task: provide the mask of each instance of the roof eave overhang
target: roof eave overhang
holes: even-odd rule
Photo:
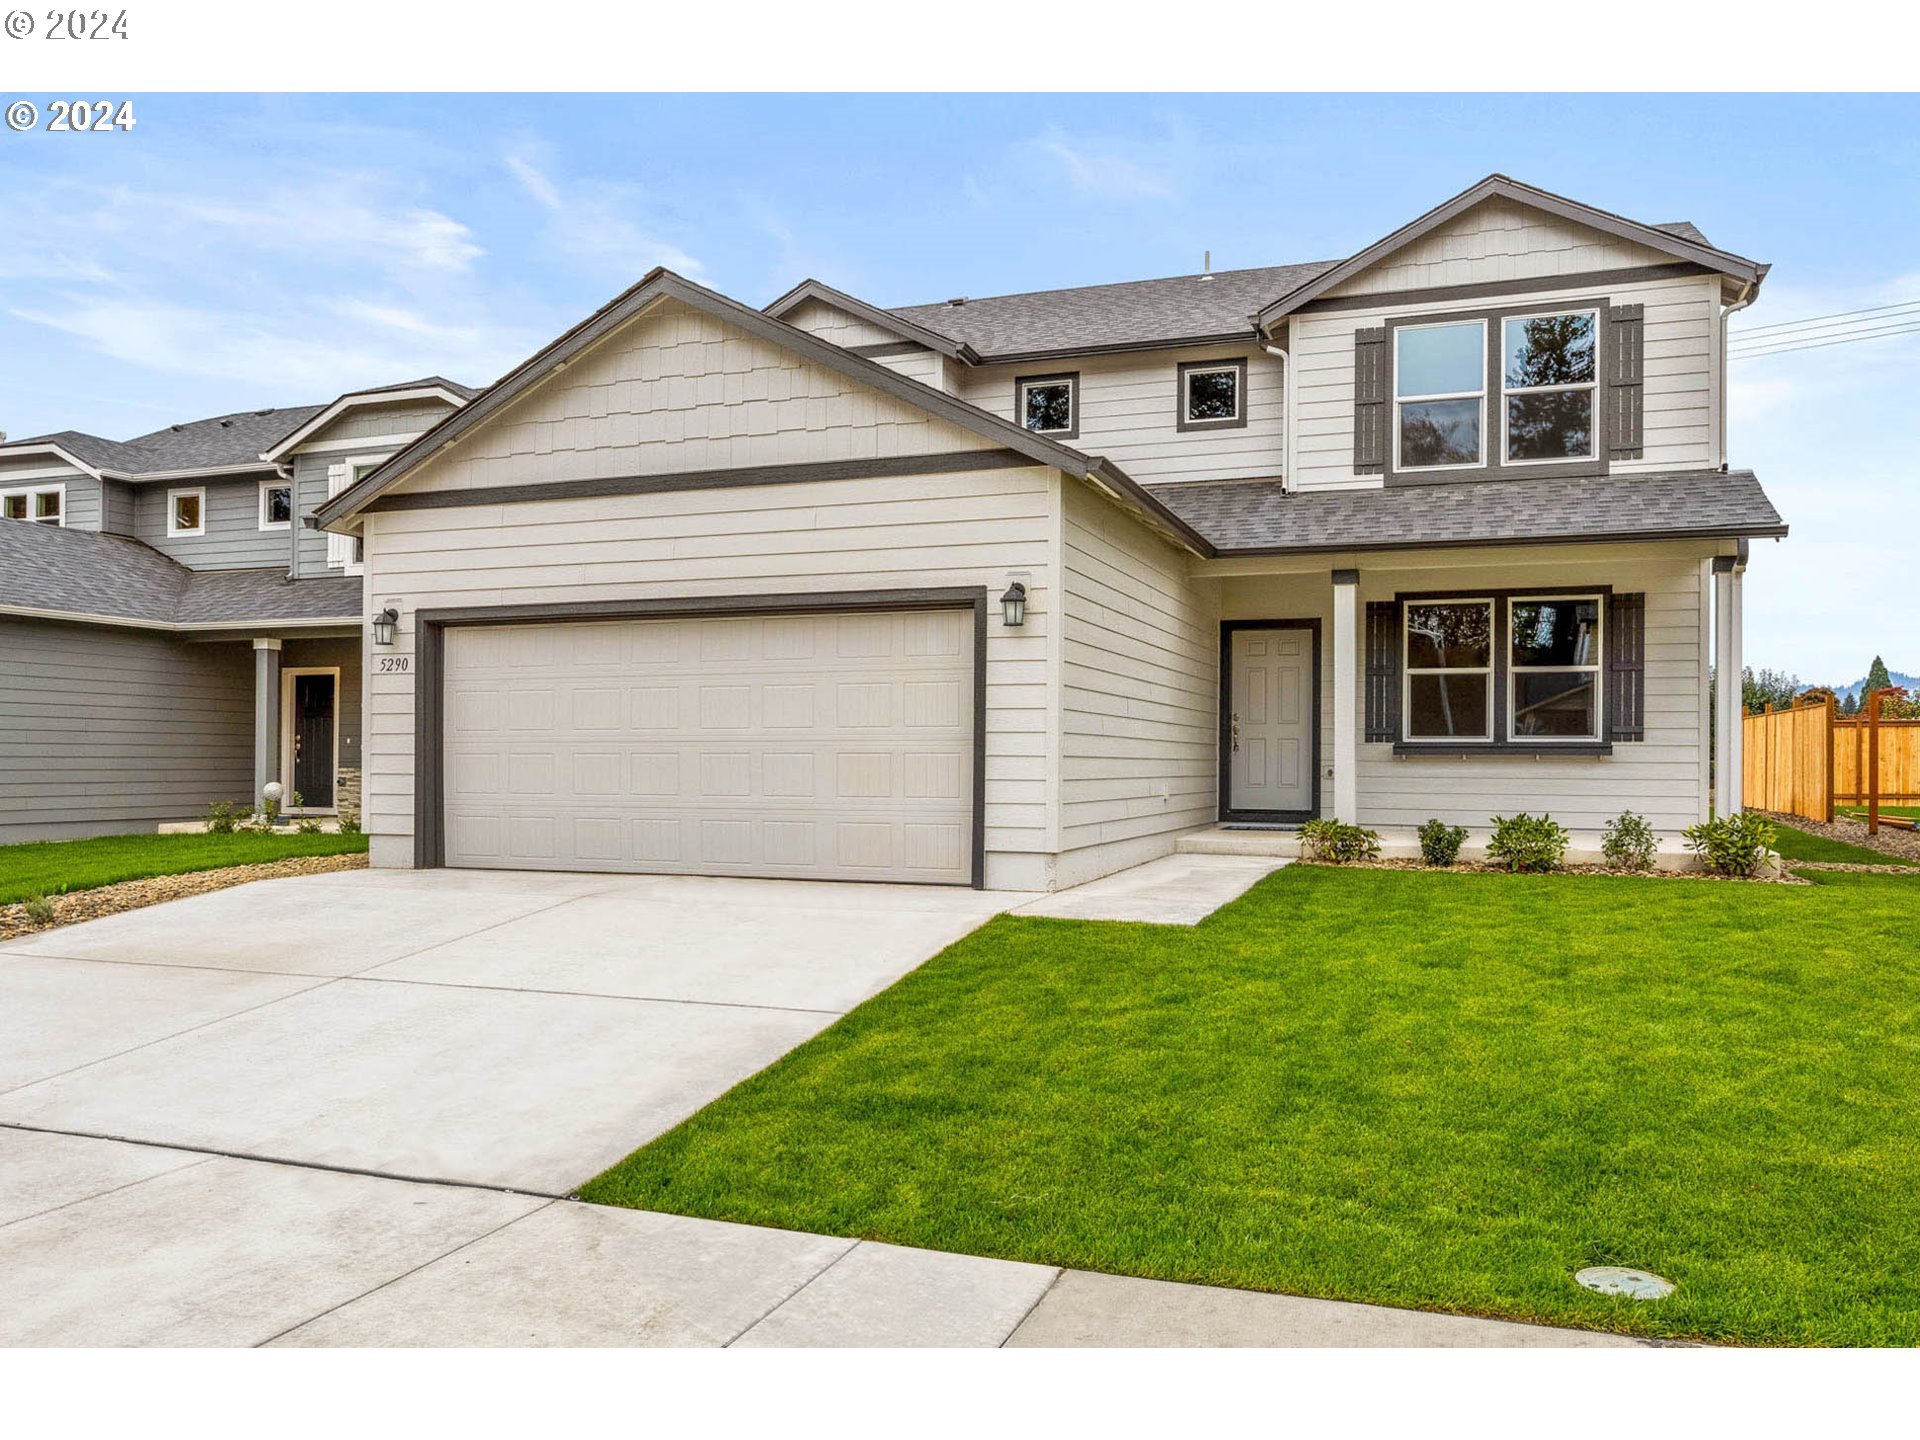
[[[373,405],[397,403],[420,399],[443,399],[458,410],[467,403],[466,398],[443,386],[424,386],[399,390],[350,392],[339,397],[320,413],[291,432],[259,455],[262,462],[274,463],[294,450],[307,439],[351,409]]]
[[[10,459],[39,454],[50,455],[93,479],[102,479],[103,475],[110,474],[87,464],[63,447],[49,442],[35,441],[0,446],[0,459]]]
[[[972,346],[900,317],[814,279],[807,279],[762,309],[764,313],[779,321],[808,300],[818,300],[936,352],[970,365],[981,363],[981,357]]]
[[[1230,559],[1277,558],[1327,554],[1361,554],[1417,550],[1546,545],[1648,543],[1678,540],[1725,541],[1787,537],[1788,525],[1780,523],[1747,527],[1682,527],[1594,533],[1569,532],[1470,538],[1424,538],[1316,543],[1287,546],[1220,547],[1208,558]]]
[[[328,617],[268,618],[213,621],[173,621],[105,613],[0,604],[0,616],[61,621],[174,633],[233,633],[254,634],[291,629],[335,628],[360,625],[364,618],[359,613]]]
[[[225,476],[258,475],[270,472],[273,468],[270,463],[262,461],[249,461],[238,464],[166,471],[135,472],[107,469],[100,471],[100,478],[135,483],[161,482],[217,478]]]

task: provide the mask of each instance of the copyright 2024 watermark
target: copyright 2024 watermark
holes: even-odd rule
[[[115,100],[58,99],[47,103],[44,111],[30,100],[14,100],[5,106],[5,123],[9,130],[22,133],[40,130],[50,133],[122,133],[132,131],[137,124],[131,99]]]
[[[128,16],[125,10],[53,9],[37,12],[22,8],[8,12],[4,21],[4,34],[12,40],[26,40],[38,36],[46,40],[125,40],[129,37]]]

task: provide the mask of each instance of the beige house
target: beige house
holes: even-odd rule
[[[1436,815],[1483,835],[1494,814],[1547,810],[1588,841],[1622,809],[1644,814],[1664,836],[1739,802],[1737,757],[1711,755],[1714,733],[1737,745],[1731,709],[1709,723],[1711,657],[1738,673],[1741,578],[1749,541],[1786,532],[1753,476],[1726,464],[1725,318],[1754,299],[1766,268],[1711,244],[1690,224],[1643,225],[1495,176],[1345,260],[885,310],[811,281],[761,311],[655,271],[319,508],[313,523],[362,547],[367,617],[363,789],[375,864],[653,871],[1060,887],[1154,857],[1223,826],[1275,831],[1329,815],[1399,834]]]

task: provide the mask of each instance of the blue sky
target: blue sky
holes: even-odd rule
[[[481,384],[660,262],[754,304],[811,274],[886,305],[1195,271],[1208,248],[1218,269],[1345,256],[1494,169],[1645,220],[1693,219],[1714,241],[1776,267],[1749,322],[1758,325],[1920,296],[1920,101],[1896,97],[924,96],[920,97],[377,96],[139,96],[131,135],[0,134],[0,186],[10,222],[0,254],[0,428],[16,436],[71,427],[122,438],[171,421],[244,408],[323,401],[344,389],[435,372]],[[1920,672],[1920,640],[1900,603],[1920,526],[1920,335],[1734,363],[1731,457],[1758,472],[1796,533],[1757,547],[1749,585],[1748,658],[1817,679],[1853,680],[1878,649],[1894,668]]]

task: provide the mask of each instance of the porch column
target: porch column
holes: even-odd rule
[[[1332,616],[1333,692],[1332,817],[1346,823],[1357,823],[1357,746],[1358,724],[1356,715],[1359,634],[1357,593],[1359,576],[1357,568],[1332,571],[1333,599]]]
[[[1743,807],[1743,708],[1742,697],[1743,641],[1742,591],[1746,555],[1718,556],[1713,560],[1715,605],[1715,663],[1717,683],[1715,701],[1714,805],[1717,816],[1737,815]]]
[[[280,729],[280,674],[282,641],[277,638],[254,638],[253,643],[255,663],[254,706],[254,767],[253,802],[256,810],[263,805],[265,785],[278,778],[278,744]]]

